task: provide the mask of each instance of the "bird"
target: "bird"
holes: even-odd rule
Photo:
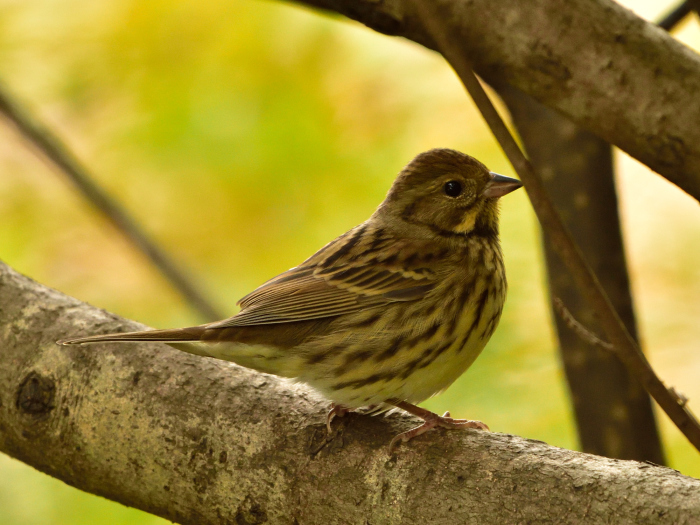
[[[230,361],[254,370],[306,383],[332,402],[326,421],[329,433],[333,418],[355,410],[369,408],[371,414],[401,409],[422,419],[423,424],[393,437],[389,450],[435,427],[489,429],[480,421],[451,418],[449,411],[441,416],[416,405],[446,389],[472,365],[497,327],[506,297],[507,281],[499,239],[498,200],[523,185],[519,180],[494,173],[472,156],[450,149],[439,148],[420,153],[400,171],[382,203],[368,219],[327,244],[303,262],[264,283],[239,301],[240,311],[228,319],[191,327],[96,335],[57,342],[63,345],[115,342],[160,341],[188,353]]]

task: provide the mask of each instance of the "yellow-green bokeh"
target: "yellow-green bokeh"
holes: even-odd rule
[[[236,300],[265,280],[301,261],[329,240],[365,219],[381,200],[398,170],[418,152],[433,147],[452,147],[473,154],[498,173],[513,173],[453,74],[437,56],[410,42],[381,36],[358,25],[283,3],[253,0],[99,1],[1,1],[0,6],[0,79],[65,139],[98,179],[197,280],[223,311],[234,314]],[[43,164],[8,125],[0,126],[0,258],[19,271],[75,297],[158,328],[201,322],[151,266],[79,196],[61,174]],[[573,449],[577,446],[565,385],[553,343],[536,222],[523,191],[503,199],[502,235],[510,286],[508,302],[500,328],[473,368],[448,391],[425,404],[432,409],[485,421],[496,431],[517,434]],[[700,283],[699,257],[700,211],[687,196],[628,159],[620,158],[622,200],[634,288],[645,344],[663,379],[699,399],[700,353],[697,349]],[[78,491],[0,455],[0,524],[162,523],[160,519]],[[674,468],[700,477],[700,460],[677,430],[661,417],[664,441]],[[681,34],[686,41],[698,45],[697,30],[688,23]],[[625,3],[651,17],[650,1]]]

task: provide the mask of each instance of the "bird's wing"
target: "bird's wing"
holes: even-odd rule
[[[413,255],[416,247],[409,243],[394,240],[385,236],[382,231],[364,229],[360,226],[332,242],[298,267],[289,270],[270,280],[239,301],[242,311],[230,318],[208,326],[215,328],[301,321],[337,316],[398,301],[411,301],[420,299],[432,289],[436,283],[435,275],[427,268],[420,268],[420,257]]]

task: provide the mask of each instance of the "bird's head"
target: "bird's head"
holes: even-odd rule
[[[402,228],[407,236],[422,231],[428,235],[449,236],[474,234],[495,237],[498,233],[498,198],[522,186],[521,181],[490,172],[482,163],[470,156],[450,149],[433,149],[418,155],[401,171],[375,215],[382,220]]]

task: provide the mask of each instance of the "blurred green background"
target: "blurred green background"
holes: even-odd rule
[[[415,44],[378,35],[361,26],[284,3],[250,0],[119,1],[115,0],[0,0],[0,79],[63,137],[115,198],[119,199],[163,246],[188,268],[223,311],[234,314],[236,300],[265,280],[303,260],[323,244],[371,215],[402,166],[418,153],[432,147],[451,147],[473,154],[498,173],[514,174],[454,76],[442,60]],[[36,157],[11,127],[0,121],[0,258],[22,273],[84,301],[156,327],[173,327],[201,322],[146,261],[76,193],[62,175]],[[567,448],[577,447],[564,378],[555,350],[546,294],[538,227],[523,191],[503,199],[502,238],[510,284],[509,297],[501,324],[481,358],[451,389],[426,403],[429,408],[487,422],[494,431],[517,434]],[[695,400],[700,398],[700,353],[697,349],[700,313],[700,210],[693,200],[628,157],[618,154],[619,183],[633,284],[645,348],[662,378]],[[152,524],[163,520],[75,490],[0,454],[0,522],[4,524]],[[664,416],[660,415],[664,443],[673,468],[700,478],[700,457]],[[676,35],[693,48],[700,47],[697,19],[686,21]],[[646,18],[655,19],[663,9],[653,1],[622,2]]]

